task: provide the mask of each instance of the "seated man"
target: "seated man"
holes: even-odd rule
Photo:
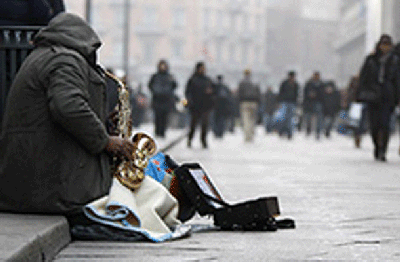
[[[123,156],[130,159],[133,148],[132,143],[116,136],[111,136],[106,132],[105,123],[107,117],[106,104],[106,86],[103,72],[96,64],[96,52],[101,44],[99,38],[90,26],[76,15],[62,13],[50,21],[49,25],[41,30],[34,38],[35,48],[22,65],[9,92],[3,123],[3,132],[0,137],[0,211],[61,214],[70,217],[79,217],[85,204],[108,194],[112,181],[109,161],[113,155]]]

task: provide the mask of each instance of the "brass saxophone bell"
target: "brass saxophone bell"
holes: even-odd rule
[[[127,162],[123,162],[119,167],[117,171],[118,175],[116,175],[116,178],[125,186],[131,189],[136,189],[140,187],[140,185],[144,178],[144,171],[141,169],[133,167]]]
[[[136,155],[140,158],[146,158],[151,156],[155,153],[157,148],[154,139],[148,135],[144,133],[137,133],[133,136],[132,141],[136,150]]]

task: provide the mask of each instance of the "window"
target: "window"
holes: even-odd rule
[[[144,16],[143,21],[145,25],[149,26],[153,26],[157,25],[158,20],[157,9],[156,7],[149,6],[145,8],[144,12]]]
[[[224,14],[222,10],[218,10],[217,17],[217,26],[221,28],[224,26]]]
[[[116,26],[119,27],[123,26],[125,21],[125,14],[124,9],[125,7],[123,2],[119,0],[120,1],[113,1],[111,4],[111,9],[112,7],[114,21]]]
[[[178,29],[180,29],[184,28],[185,22],[185,12],[184,8],[175,8],[173,11],[173,28]]]
[[[261,48],[262,47],[259,46],[255,47],[254,52],[254,63],[256,64],[260,64],[262,60],[260,59],[262,58],[261,55]]]
[[[249,49],[247,44],[243,44],[242,47],[242,60],[241,62],[243,66],[244,64],[244,66],[248,64],[248,54]]]
[[[211,10],[209,8],[205,8],[203,12],[203,26],[204,30],[208,30],[210,29],[211,21]]]
[[[259,34],[261,34],[261,31],[263,27],[262,22],[262,17],[261,15],[257,15],[255,19],[257,20],[255,20],[256,26],[255,24],[256,29],[256,33]]]
[[[155,50],[154,46],[155,46],[154,42],[149,40],[144,40],[142,44],[143,58],[145,64],[153,64],[154,58],[154,50]]]
[[[184,58],[183,57],[184,42],[181,40],[173,40],[171,44],[172,52],[172,57],[178,59]]]
[[[236,45],[233,43],[231,43],[229,49],[229,54],[230,56],[229,61],[231,62],[235,62],[236,60]]]
[[[247,32],[248,28],[248,15],[246,14],[244,14],[242,18],[242,32]]]
[[[218,63],[222,63],[223,56],[222,51],[223,53],[222,42],[217,42],[216,45],[216,62]]]

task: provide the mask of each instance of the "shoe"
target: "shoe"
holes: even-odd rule
[[[207,142],[206,141],[202,141],[202,145],[203,149],[207,149],[208,147]]]
[[[374,156],[375,160],[378,160],[379,158],[379,152],[378,148],[375,148],[374,151]]]
[[[288,139],[291,140],[292,140],[293,136],[292,134],[288,134]]]
[[[191,140],[188,140],[187,143],[187,147],[190,148],[191,148]]]
[[[377,156],[377,160],[384,162],[388,161],[387,160],[385,154],[385,152],[381,149],[379,150],[378,151]]]
[[[356,136],[355,139],[355,144],[356,148],[360,148],[361,144],[360,146],[361,140],[359,136]],[[400,155],[400,150],[399,153]]]

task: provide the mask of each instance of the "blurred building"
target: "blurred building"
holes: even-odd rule
[[[400,1],[394,0],[341,0],[340,7],[340,13],[338,38],[334,46],[340,58],[338,78],[340,84],[343,86],[347,85],[352,75],[359,74],[362,64],[365,59],[366,55],[372,52],[378,39],[382,33],[387,33],[393,36],[395,42],[400,41]]]
[[[277,87],[280,82],[286,75],[288,70],[297,70],[299,81],[304,82],[310,77],[313,71],[317,70],[321,72],[323,78],[328,79],[335,79],[337,75],[339,59],[335,52],[333,44],[335,42],[338,23],[338,1],[304,0],[269,0],[267,11],[267,60],[270,67],[270,76],[269,81],[273,86]]]
[[[205,61],[210,75],[224,74],[231,87],[235,89],[244,69],[251,68],[256,81],[263,83],[267,80],[266,49],[264,42],[266,38],[266,12],[264,0],[201,0],[197,1],[187,0],[136,0],[130,2],[129,80],[147,85],[150,76],[156,69],[156,64],[162,58],[167,59],[170,63],[171,70],[180,85],[179,92],[183,93],[184,87],[189,76],[193,73],[195,62],[201,60]],[[124,0],[93,0],[92,5],[92,24],[105,44],[101,50],[100,55],[101,61],[105,66],[122,69],[124,49]],[[84,1],[66,0],[68,8],[77,10],[80,1],[80,7]]]

